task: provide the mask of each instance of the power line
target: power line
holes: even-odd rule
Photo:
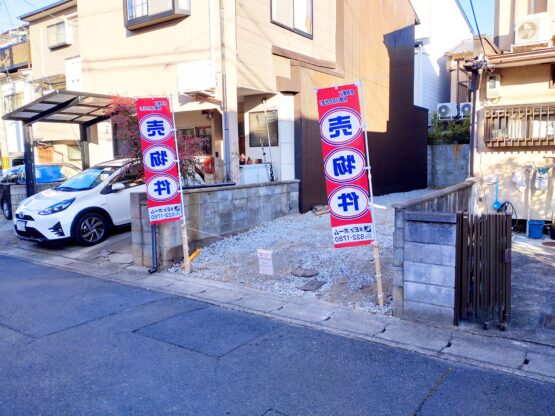
[[[470,4],[472,12],[479,38],[484,55],[485,57],[486,55],[486,53],[482,38],[481,31],[480,31],[476,15],[473,3],[473,0],[470,0]]]

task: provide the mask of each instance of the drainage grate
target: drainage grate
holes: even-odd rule
[[[543,325],[545,329],[550,329],[555,330],[555,315],[545,315],[544,318],[544,323]]]

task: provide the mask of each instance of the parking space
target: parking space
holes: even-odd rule
[[[17,238],[13,230],[13,223],[2,218],[0,221],[0,248],[19,248],[28,251],[30,260],[37,255],[43,256],[42,260],[50,258],[52,264],[62,266],[76,260],[83,261],[96,265],[112,263],[116,266],[126,266],[132,264],[133,260],[131,249],[131,232],[127,229],[117,231],[113,233],[103,242],[94,246],[88,247],[80,246],[72,241],[66,241],[62,243],[42,244],[21,240]]]

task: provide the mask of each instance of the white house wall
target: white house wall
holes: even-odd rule
[[[411,0],[421,23],[415,27],[415,40],[424,42],[422,48],[415,47],[415,95],[414,104],[423,107],[428,108],[431,112],[436,111],[437,103],[450,102],[450,80],[446,65],[445,53],[456,46],[462,41],[473,36],[464,16],[458,6],[455,0]]]

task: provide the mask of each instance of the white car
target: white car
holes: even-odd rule
[[[104,240],[111,229],[131,223],[130,192],[145,191],[144,178],[140,162],[132,159],[116,159],[95,166],[84,171],[55,187],[32,196],[21,202],[14,215],[14,225],[17,236],[22,239],[43,242],[73,238],[81,245],[94,245]]]

